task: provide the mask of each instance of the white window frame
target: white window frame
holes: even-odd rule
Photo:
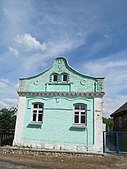
[[[80,103],[76,104],[72,105],[74,106],[74,108],[73,112],[74,110],[73,115],[73,125],[79,125],[86,126],[86,112],[87,107],[86,104],[82,103]],[[75,113],[78,112],[79,114],[79,122],[77,123],[75,123]],[[85,123],[82,123],[81,121],[81,117],[84,116],[85,116]],[[75,107],[77,104],[80,108],[81,109],[75,109]],[[81,106],[84,105],[85,107],[84,111],[83,109],[82,111]],[[82,112],[85,113],[84,115],[81,114]]]
[[[33,103],[32,104],[32,114],[31,123],[43,123],[43,119],[44,109],[44,104],[39,102],[35,102]],[[39,114],[42,114],[42,117],[41,122],[39,119]],[[34,122],[33,118],[33,115],[36,114],[36,119]],[[34,107],[35,104],[37,104],[37,108]],[[40,104],[42,107],[41,109],[39,106]],[[40,111],[43,113],[38,112]],[[36,113],[33,112],[36,111]]]

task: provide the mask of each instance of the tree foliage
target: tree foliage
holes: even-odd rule
[[[10,130],[15,128],[16,116],[17,108],[13,107],[9,109],[5,108],[1,109],[0,112],[0,131],[5,132],[9,132]]]
[[[103,123],[106,124],[106,131],[112,131],[113,129],[113,119],[111,118],[104,118],[103,116]]]

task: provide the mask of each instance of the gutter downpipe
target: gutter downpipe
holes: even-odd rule
[[[86,136],[86,146],[88,152],[88,131],[87,126],[85,126],[87,138]]]

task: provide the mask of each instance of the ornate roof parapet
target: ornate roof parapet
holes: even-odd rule
[[[99,78],[95,81],[97,81],[97,91],[99,92],[103,91],[104,88],[103,83],[104,79],[103,78]]]
[[[97,97],[101,98],[103,97],[105,93],[103,92],[22,92],[18,91],[19,96],[42,96],[53,97],[57,96],[66,97],[83,97],[94,98],[96,97],[99,98]]]

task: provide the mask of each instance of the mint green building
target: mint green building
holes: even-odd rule
[[[99,78],[87,76],[80,73],[71,68],[68,64],[65,58],[60,57],[55,59],[52,66],[47,70],[33,77],[25,78],[20,79],[20,83],[18,92],[19,96],[19,101],[17,118],[15,131],[15,135],[13,145],[30,147],[42,149],[46,150],[63,151],[83,152],[102,153],[102,133],[103,129],[102,122],[102,98],[104,94],[103,89],[103,82],[104,78]]]

